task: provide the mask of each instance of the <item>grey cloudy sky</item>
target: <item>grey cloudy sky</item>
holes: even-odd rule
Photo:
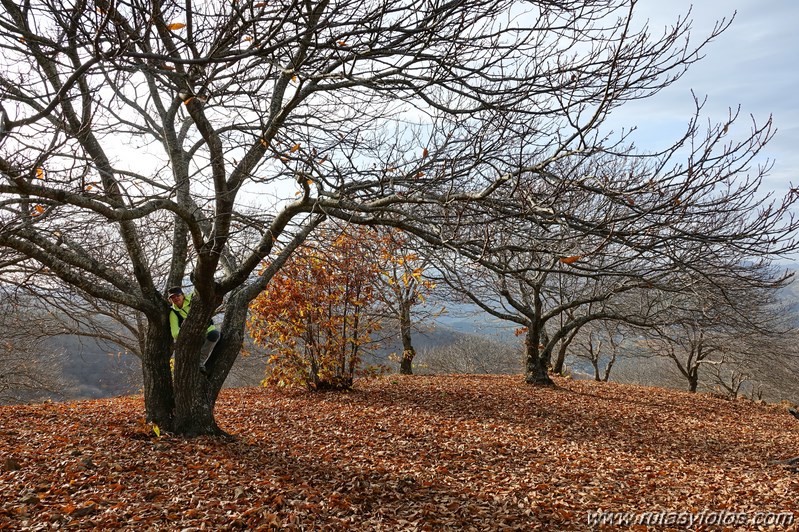
[[[697,64],[678,82],[651,99],[619,110],[616,120],[638,126],[637,143],[643,149],[650,143],[666,143],[684,128],[693,111],[692,88],[699,98],[708,97],[703,116],[720,122],[727,116],[729,108],[741,107],[738,129],[751,125],[750,115],[763,124],[771,114],[778,132],[762,154],[774,160],[774,166],[764,186],[784,193],[790,184],[799,185],[799,43],[799,0],[696,0],[692,7],[693,34],[697,39],[708,34],[717,20],[736,14],[731,27],[705,49],[705,58]],[[687,0],[639,0],[637,19],[649,19],[650,28],[656,33],[688,11],[693,4]]]

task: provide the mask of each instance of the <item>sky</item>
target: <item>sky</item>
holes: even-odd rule
[[[759,125],[772,116],[777,133],[763,151],[763,156],[773,160],[774,165],[763,187],[784,194],[792,183],[799,186],[799,56],[799,1],[793,0],[679,0],[639,0],[637,18],[648,19],[651,30],[661,30],[691,9],[692,33],[697,39],[709,33],[717,20],[735,15],[731,26],[706,48],[704,59],[694,65],[683,78],[651,99],[621,108],[617,119],[638,125],[639,146],[650,142],[667,144],[678,131],[683,131],[693,112],[692,88],[699,98],[708,98],[703,115],[715,122],[725,120],[730,110],[741,106],[740,128],[751,125],[751,114]]]

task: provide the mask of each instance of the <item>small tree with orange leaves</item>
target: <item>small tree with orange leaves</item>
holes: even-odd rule
[[[412,319],[412,308],[425,302],[425,296],[435,288],[435,282],[422,276],[429,260],[418,254],[408,236],[400,231],[393,229],[383,229],[383,235],[379,242],[382,247],[381,255],[383,262],[381,273],[382,288],[378,296],[385,307],[391,320],[397,324],[402,344],[402,354],[400,358],[400,374],[412,375],[413,362],[416,352],[412,342],[412,332],[414,328],[414,319]],[[444,311],[437,312],[423,311],[423,316],[428,320]]]
[[[272,351],[264,383],[281,386],[306,386],[311,389],[345,389],[351,387],[363,350],[376,347],[371,335],[380,328],[380,319],[372,310],[376,303],[376,286],[381,274],[379,255],[372,253],[381,241],[372,237],[369,229],[349,226],[344,231],[330,227],[322,229],[314,240],[302,246],[270,282],[268,288],[255,299],[250,308],[249,332],[256,343]]]

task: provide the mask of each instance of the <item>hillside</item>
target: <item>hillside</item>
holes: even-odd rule
[[[56,352],[62,352],[60,372],[66,384],[53,399],[93,399],[133,393],[141,389],[141,369],[139,359],[135,356],[125,352],[119,347],[109,342],[100,342],[69,335],[59,335],[48,342],[49,347]]]
[[[99,342],[72,335],[59,335],[48,340],[44,345],[44,355],[58,354],[44,358],[42,363],[53,367],[54,384],[41,390],[4,390],[6,394],[0,393],[0,405],[50,399],[54,401],[94,399],[137,393],[143,388],[140,360],[122,348],[109,342]],[[426,362],[425,353],[474,337],[471,333],[461,331],[437,324],[415,331],[414,343],[419,353],[418,361]],[[266,355],[239,357],[232,373],[225,384],[231,387],[256,386],[262,380],[266,363]],[[389,354],[403,351],[401,342],[394,333],[381,341],[382,347],[374,352],[366,351],[362,356],[364,364],[390,367],[393,372],[398,371],[398,363],[389,360]],[[485,342],[494,342],[495,351],[504,347],[500,342],[504,338],[494,332],[482,334],[481,339]],[[435,373],[448,372],[434,366],[417,368],[416,373]],[[248,343],[246,350],[251,354],[260,354],[262,350]],[[471,368],[465,362],[458,372],[477,372],[477,368]],[[521,372],[521,359],[514,369]],[[4,368],[0,359],[0,374]],[[498,367],[493,367],[493,372],[500,372]]]
[[[188,441],[164,435],[157,439],[143,423],[141,397],[0,407],[0,529],[66,528],[212,530],[269,528],[383,530],[591,530],[588,512],[670,512],[659,519],[756,519],[760,512],[799,512],[799,475],[769,462],[799,455],[799,422],[778,407],[652,388],[557,379],[557,389],[527,387],[519,376],[449,376],[445,377],[387,377],[359,383],[354,392],[321,394],[283,393],[259,388],[224,390],[216,411],[221,427],[238,436],[233,442],[204,438]],[[603,516],[606,520],[634,518],[621,514]]]

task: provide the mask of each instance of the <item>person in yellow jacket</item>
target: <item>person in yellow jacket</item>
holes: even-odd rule
[[[168,300],[172,305],[169,318],[171,331],[173,339],[177,339],[182,323],[189,313],[192,298],[194,294],[185,294],[180,286],[168,288]],[[221,335],[214,325],[212,320],[206,331],[206,339],[204,344],[201,349],[201,358],[200,369],[205,374],[210,366],[211,354]]]

